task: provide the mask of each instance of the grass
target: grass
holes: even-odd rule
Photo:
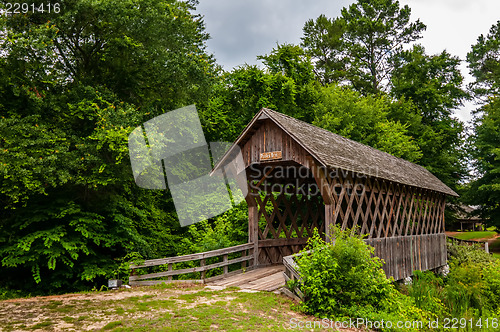
[[[474,232],[465,232],[458,234],[454,235],[454,237],[455,237],[462,240],[475,240],[480,239],[491,238],[495,237],[497,233],[494,231],[476,231]]]
[[[111,322],[107,324],[103,327],[103,330],[110,330],[115,328],[115,327],[123,325],[121,321],[113,321],[115,322]]]
[[[173,286],[170,283],[168,287],[155,286],[129,290],[98,292],[71,297],[44,299],[35,298],[27,300],[0,302],[0,324],[4,331],[25,330],[82,330],[131,331],[198,331],[213,330],[236,331],[290,331],[290,323],[300,321],[306,322],[319,321],[317,318],[294,311],[294,304],[289,298],[269,292],[246,293],[234,288],[214,291],[195,285],[188,287],[184,285]],[[40,318],[36,324],[27,316],[22,313],[30,309],[34,316]]]
[[[494,252],[496,253],[492,253],[493,257],[494,257],[498,259],[500,259],[500,253]]]

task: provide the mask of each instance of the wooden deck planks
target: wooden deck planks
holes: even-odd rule
[[[248,272],[242,273],[219,280],[207,283],[207,285],[230,287],[238,287],[242,289],[246,289],[264,291],[273,291],[285,285],[285,281],[283,276],[284,266],[282,265],[276,265],[267,267],[259,268]]]

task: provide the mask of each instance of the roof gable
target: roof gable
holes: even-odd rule
[[[457,196],[457,194],[426,169],[418,165],[368,146],[341,136],[275,111],[263,108],[259,111],[237,139],[233,145],[214,168],[218,168],[230,156],[235,145],[241,146],[250,139],[252,134],[257,130],[257,120],[266,118],[272,121],[322,165],[331,168],[338,168],[394,182],[444,193],[448,195]]]

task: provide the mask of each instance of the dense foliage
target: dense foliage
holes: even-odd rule
[[[469,67],[476,80],[470,86],[477,100],[480,104],[480,108],[476,110],[473,126],[474,131],[470,138],[470,153],[475,172],[475,180],[470,184],[467,201],[481,206],[481,214],[488,220],[490,225],[495,225],[500,229],[500,89],[500,20],[491,29],[487,36],[480,36],[468,55]]]
[[[317,233],[309,240],[306,250],[296,260],[302,280],[300,288],[306,298],[301,305],[305,312],[323,317],[337,318],[356,317],[364,317],[363,313],[385,311],[389,309],[391,305],[390,301],[397,293],[390,280],[386,278],[382,268],[383,262],[377,257],[371,258],[374,249],[366,245],[362,239],[349,236],[350,231],[335,231],[335,244],[327,243],[322,240]]]
[[[40,292],[85,288],[113,274],[119,259],[132,252],[137,252],[144,257],[175,255],[180,248],[177,244],[186,232],[179,227],[169,193],[143,190],[135,185],[128,160],[127,137],[133,128],[163,111],[160,107],[170,108],[195,102],[210,90],[214,62],[204,49],[204,42],[207,38],[201,21],[190,13],[191,6],[185,2],[148,0],[140,1],[64,1],[64,11],[55,15],[38,14],[2,16],[0,29],[5,32],[1,41],[2,55],[0,62],[0,158],[1,187],[0,254],[2,277],[0,286]]]
[[[481,249],[474,246],[450,244],[450,272],[445,276],[435,274],[429,271],[425,272],[415,271],[411,284],[394,284],[392,279],[387,279],[382,269],[383,261],[376,257],[372,257],[373,249],[360,238],[351,236],[350,230],[339,232],[337,229],[334,244],[326,243],[316,234],[308,243],[308,247],[296,259],[302,279],[298,286],[305,296],[304,301],[298,306],[305,312],[319,317],[341,321],[349,317],[362,318],[366,321],[421,321],[424,330],[437,318],[441,323],[439,327],[443,328],[444,318],[458,317],[477,321],[497,317],[500,312],[499,302],[500,290],[500,260],[493,259]],[[474,326],[473,330],[483,330],[494,331],[500,326],[486,328],[484,324],[483,327]],[[395,325],[391,327],[386,325],[382,330],[398,330]],[[412,330],[406,326],[404,330]]]

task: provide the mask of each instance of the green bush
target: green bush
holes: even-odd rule
[[[335,244],[325,243],[316,232],[310,240],[306,249],[296,259],[302,279],[298,286],[305,296],[304,301],[299,306],[304,312],[320,317],[338,320],[363,318],[373,321],[422,321],[423,326],[428,326],[428,321],[438,319],[442,322],[444,318],[457,317],[476,320],[497,317],[500,312],[500,261],[494,260],[482,250],[476,247],[450,244],[450,273],[445,277],[438,276],[430,271],[423,272],[414,271],[412,284],[395,286],[385,275],[382,269],[383,261],[373,255],[374,249],[366,244],[360,237],[350,237],[351,231],[335,231]]]
[[[410,286],[406,287],[406,294],[412,298],[417,307],[433,314],[435,318],[441,317],[447,313],[447,308],[443,302],[445,295],[443,288],[444,282],[442,278],[437,276],[432,271],[414,271],[412,283]]]
[[[301,256],[296,260],[303,280],[301,289],[306,298],[302,308],[307,312],[322,315],[340,317],[352,315],[352,309],[356,307],[372,307],[378,310],[382,301],[391,291],[391,283],[381,268],[383,263],[378,257],[371,258],[373,249],[366,245],[361,238],[349,237],[348,232],[337,232],[335,245],[323,241],[316,232],[309,242],[307,249],[312,251]]]
[[[492,256],[484,251],[479,244],[463,245],[453,242],[447,242],[448,260],[452,261],[455,264],[460,265],[466,263],[486,263],[491,262],[495,259]]]
[[[482,277],[482,265],[475,263],[467,263],[460,265],[456,264],[452,264],[449,275],[448,274],[445,289],[446,305],[448,308],[452,317],[464,317],[468,318],[477,317],[482,314],[482,310],[486,300],[483,295],[482,290],[484,286],[484,281]]]
[[[484,281],[484,284],[482,290],[485,299],[488,299],[486,304],[487,308],[491,310],[491,312],[496,312],[500,315],[500,260],[496,260],[488,264],[484,267],[482,272]]]
[[[424,310],[417,308],[411,298],[397,291],[390,278],[388,279],[382,269],[383,262],[380,258],[372,256],[374,249],[365,243],[362,238],[351,236],[350,230],[342,231],[335,230],[335,244],[325,243],[316,232],[309,241],[307,247],[296,260],[303,281],[299,286],[305,297],[299,307],[306,313],[333,319],[358,318],[364,318],[375,321],[386,320],[396,321],[401,320],[419,320],[426,321],[433,316]]]

